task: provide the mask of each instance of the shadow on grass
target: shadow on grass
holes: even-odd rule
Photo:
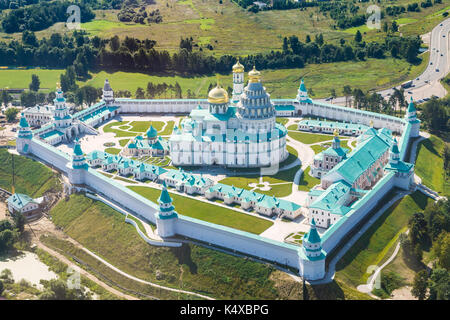
[[[197,274],[198,267],[196,263],[193,262],[191,255],[191,247],[187,244],[183,243],[181,247],[179,247],[171,248],[172,253],[176,256],[180,265],[184,265],[183,264],[188,266],[191,274]]]

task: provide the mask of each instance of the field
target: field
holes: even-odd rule
[[[68,235],[118,268],[130,274],[145,280],[172,287],[181,287],[185,290],[193,291],[223,299],[286,299],[285,294],[279,286],[278,271],[267,265],[222,253],[217,251],[190,244],[179,248],[165,248],[150,246],[140,238],[134,227],[124,222],[124,216],[102,203],[91,200],[82,195],[72,195],[67,203],[64,199],[52,209],[51,214],[55,224],[61,226]],[[128,288],[142,290],[146,293],[165,298],[178,298],[172,294],[168,296],[164,290],[153,289],[148,286],[139,286],[134,282],[129,281],[124,285]],[[49,240],[53,246],[59,247],[72,254],[78,256],[82,252],[76,250],[65,241]],[[124,280],[98,265],[92,265],[98,270],[112,278],[119,283]],[[302,287],[290,280],[283,283],[292,287],[288,293],[295,287]],[[87,255],[83,255],[80,259],[90,261]],[[301,294],[296,294],[293,298],[297,299],[301,298]],[[70,212],[71,207],[78,208]]]
[[[437,136],[432,135],[429,139],[424,140],[420,142],[417,149],[417,153],[415,165],[415,173],[422,179],[422,183],[428,187],[438,192],[442,195],[446,196],[450,195],[450,182],[445,179],[443,156],[445,142]]]
[[[15,192],[24,193],[32,197],[41,197],[45,192],[50,190],[57,191],[62,190],[56,173],[52,172],[49,168],[38,162],[22,156],[14,155],[15,177]],[[5,148],[0,148],[0,187],[10,191],[12,190],[12,163],[11,156]]]
[[[428,59],[426,55],[423,63],[417,66],[412,66],[403,60],[393,59],[368,59],[367,61],[331,63],[312,65],[308,65],[304,68],[296,69],[262,70],[262,80],[271,98],[292,98],[296,96],[300,80],[304,76],[308,90],[312,89],[314,94],[313,98],[323,98],[330,95],[330,88],[335,88],[338,95],[342,94],[343,86],[348,85],[359,88],[365,91],[369,90],[386,88],[403,82],[420,74],[426,66]],[[166,82],[165,83],[174,85],[177,81],[182,89],[183,96],[186,97],[188,89],[198,98],[206,98],[209,85],[216,83],[216,75],[187,77],[163,75],[150,75],[142,73],[124,72],[120,71],[114,72],[101,71],[97,73],[91,73],[91,78],[83,82],[78,82],[78,86],[91,85],[97,88],[102,88],[106,77],[114,90],[128,90],[134,95],[138,87],[145,89],[149,81],[155,84]],[[32,74],[36,74],[41,78],[41,88],[50,88],[44,91],[53,91],[63,70],[29,69],[31,70],[0,70],[0,88],[28,88]],[[219,75],[220,84],[225,87],[232,86],[232,76],[228,75]],[[163,94],[156,98],[174,98],[174,93]]]
[[[218,206],[171,193],[170,195],[172,198],[175,209],[179,214],[184,215],[205,221],[221,225],[256,234],[260,234],[274,223],[273,222],[263,219]],[[156,203],[160,195],[161,190],[149,187],[135,186],[128,186],[131,190]]]
[[[422,211],[431,200],[417,190],[414,194],[409,195],[398,201],[381,216],[361,237],[336,265],[336,278],[354,287],[365,283],[369,275],[365,272],[370,265],[378,265],[386,259],[389,251],[395,243],[401,233],[406,231],[408,219],[417,211]]]

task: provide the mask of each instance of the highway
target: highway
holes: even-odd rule
[[[405,96],[408,102],[412,95],[414,102],[426,98],[430,98],[433,96],[442,97],[446,95],[446,91],[439,81],[447,75],[450,70],[450,47],[449,49],[450,18],[449,18],[439,24],[432,30],[430,35],[431,37],[429,46],[430,56],[428,65],[425,71],[415,79],[412,79],[412,86],[408,88],[405,88]],[[330,100],[331,103],[345,105],[345,97],[337,97],[337,98]],[[384,97],[389,97],[393,92],[393,88],[388,89],[377,92]],[[325,99],[317,99],[320,101],[325,101]]]

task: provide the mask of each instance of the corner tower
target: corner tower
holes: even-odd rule
[[[67,164],[69,168],[68,174],[69,180],[72,184],[84,184],[84,173],[88,168],[85,157],[77,138],[74,145],[72,157],[72,161]]]
[[[164,182],[162,191],[160,196],[158,200],[160,207],[158,213],[157,212],[156,217],[157,233],[161,238],[174,236],[176,234],[175,229],[175,224],[178,218],[178,214],[175,211],[175,209],[172,203],[173,201],[168,192]]]
[[[420,125],[420,121],[421,120],[417,119],[417,114],[415,106],[412,97],[411,98],[410,103],[409,103],[407,111],[405,115],[405,119],[409,124],[410,122],[411,126],[410,137],[418,137],[419,135]]]
[[[322,250],[321,239],[319,234],[316,228],[314,217],[311,222],[309,232],[305,234],[302,240],[302,246],[299,251],[300,261],[300,274],[301,276],[310,280],[316,280],[324,278],[325,274],[325,256]]]
[[[302,77],[301,81],[296,99],[298,102],[303,103],[312,103],[312,100],[309,98],[306,87],[305,86],[303,78]]]
[[[29,152],[28,147],[29,149],[29,141],[32,139],[33,135],[28,123],[24,115],[24,113],[21,113],[21,119],[20,117],[19,127],[16,138],[16,150],[20,153],[27,153]]]

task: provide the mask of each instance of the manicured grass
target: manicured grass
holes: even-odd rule
[[[305,191],[309,191],[311,188],[320,183],[320,179],[313,177],[309,174],[310,170],[310,167],[308,167],[302,174],[302,175],[299,182],[298,189],[298,190]]]
[[[128,143],[130,139],[121,139],[120,141],[119,139],[119,143],[121,147],[123,147]]]
[[[281,273],[270,266],[195,245],[185,244],[180,248],[170,248],[150,246],[138,235],[134,227],[124,222],[124,216],[101,202],[88,199],[92,204],[85,210],[80,210],[69,218],[59,217],[66,215],[67,211],[58,205],[51,211],[52,217],[57,225],[62,221],[65,233],[121,270],[139,278],[172,287],[179,288],[182,280],[182,289],[198,292],[220,299],[285,299],[290,295],[282,289],[288,285],[294,288],[299,287],[298,283],[291,281],[279,281],[272,276]],[[112,280],[127,288],[165,299],[178,298],[176,294],[170,294],[165,290],[155,289],[146,285],[140,285],[136,282],[124,279],[79,249],[74,248],[69,242],[53,239],[45,243],[62,249],[80,259]],[[84,195],[71,195],[66,207],[77,207],[79,203],[85,207]],[[159,280],[155,279],[158,272],[163,277]],[[297,299],[301,298],[301,293],[291,297]]]
[[[143,133],[147,131],[151,125],[158,131],[160,131],[164,125],[164,122],[158,121],[134,121],[130,123],[131,128],[130,131],[137,132],[141,132]]]
[[[107,124],[103,127],[103,131],[106,132],[110,132],[115,133],[115,136],[118,137],[133,137],[139,134],[137,133],[129,132],[118,129],[114,129],[111,127],[118,127],[123,126],[123,125],[128,123],[128,121],[115,121],[115,120]]]
[[[32,197],[40,197],[47,191],[59,191],[62,189],[58,178],[58,174],[54,172],[43,164],[37,161],[21,156],[14,155],[15,179],[15,191],[19,193],[24,193]],[[0,187],[10,191],[12,190],[12,161],[11,154],[4,148],[0,148]]]
[[[259,234],[271,226],[273,222],[221,207],[175,194],[171,193],[172,200],[177,212],[180,214],[217,224],[226,226],[251,233]],[[161,193],[161,190],[149,187],[135,186],[128,186],[128,188],[150,200],[156,202]]]
[[[173,131],[174,125],[174,121],[171,120],[167,122],[166,126],[163,131],[157,133],[161,136],[167,135],[171,135]],[[159,129],[158,131],[160,131]]]
[[[415,212],[422,211],[431,200],[417,190],[414,194],[409,195],[398,201],[383,214],[361,237],[336,265],[336,277],[350,285],[355,286],[365,283],[369,275],[365,272],[370,265],[377,265],[385,258],[386,254],[401,232],[405,231],[409,219]]]
[[[432,134],[429,139],[423,140],[418,144],[415,166],[415,173],[422,179],[422,183],[443,195],[450,195],[450,182],[445,179],[443,156],[443,154],[445,143],[442,139]]]
[[[104,151],[110,154],[114,154],[115,155],[120,153],[121,149],[115,148],[106,148]]]
[[[315,153],[316,154],[317,154],[325,150],[331,146],[331,143],[326,144],[314,145],[310,146],[313,150]]]
[[[276,118],[276,122],[281,124],[284,125],[290,120],[287,118]]]
[[[331,135],[317,134],[301,132],[295,132],[289,131],[288,133],[289,137],[290,137],[300,142],[305,144],[309,144],[316,143],[324,141],[331,141],[334,137]]]

